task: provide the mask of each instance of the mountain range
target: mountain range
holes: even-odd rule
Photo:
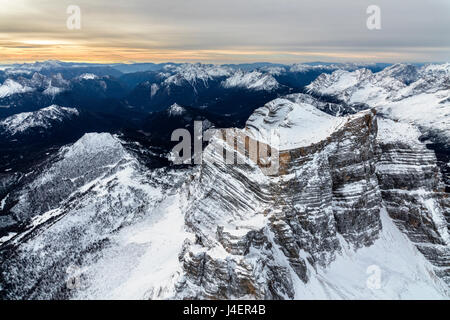
[[[0,147],[2,158],[0,173],[0,298],[7,299],[446,299],[450,298],[450,169],[450,64],[304,64],[288,65],[260,63],[240,65],[173,64],[83,64],[49,61],[40,63],[3,66],[0,72]],[[173,131],[181,127],[193,133],[195,121],[202,121],[204,131],[217,129],[203,151],[201,165],[173,165],[169,155],[176,142],[170,140]],[[268,175],[265,160],[225,139],[224,128],[251,141],[256,141],[278,155],[279,167]],[[223,158],[225,152],[240,161],[231,164]],[[274,146],[269,133],[277,132],[279,142]]]

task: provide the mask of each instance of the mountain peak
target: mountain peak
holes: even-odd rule
[[[171,116],[175,116],[184,115],[182,114],[186,113],[186,109],[176,103],[173,103],[167,110],[168,114]]]
[[[55,122],[61,122],[65,119],[80,115],[79,114],[78,110],[73,108],[61,107],[57,105],[53,105],[36,111],[19,113],[8,117],[0,121],[0,125],[5,131],[11,135],[22,133],[32,128],[48,128]]]
[[[312,105],[307,103],[295,103],[285,98],[278,98],[268,103],[263,107],[258,109],[251,115],[246,124],[249,133],[254,139],[270,144],[270,132],[276,132],[280,137],[280,143],[279,150],[286,150],[310,145],[325,139],[343,123],[343,118],[335,117],[321,111]]]
[[[12,95],[18,93],[24,93],[29,92],[34,90],[33,88],[26,86],[23,85],[11,79],[6,79],[2,85],[0,85],[0,98],[4,98]]]
[[[226,88],[244,88],[259,91],[270,91],[275,89],[280,86],[276,79],[272,75],[263,73],[258,71],[253,71],[247,73],[240,70],[234,74],[223,82],[223,86]]]
[[[419,73],[416,67],[410,64],[398,63],[400,64],[395,64],[386,68],[378,73],[380,76],[384,77],[388,76],[399,80],[407,84],[411,83],[417,80],[419,76]]]
[[[109,133],[86,133],[77,141],[72,145],[67,148],[67,152],[64,157],[84,156],[88,154],[95,154],[99,152],[99,150],[109,150],[113,149],[120,150],[124,149],[120,142]]]

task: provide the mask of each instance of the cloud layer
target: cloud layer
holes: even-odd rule
[[[34,0],[0,0],[0,61],[5,62],[56,59],[76,61],[189,61],[222,62],[269,61],[277,62],[326,61],[450,61],[450,0],[415,0],[403,1],[379,0],[375,3],[365,0],[319,0],[311,1],[289,0],[142,0],[88,1],[84,0],[56,1]],[[368,30],[366,26],[366,7],[376,3],[381,9],[381,30]],[[81,30],[70,30],[65,26],[68,15],[65,11],[69,5],[78,5],[81,10]]]

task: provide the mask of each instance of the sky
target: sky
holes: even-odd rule
[[[450,62],[450,0],[312,0],[142,0],[53,0],[0,0],[0,63],[27,62],[55,59],[65,61],[106,62],[191,62],[224,63],[266,62],[293,63],[311,61],[344,62]],[[381,30],[368,30],[366,23],[370,15],[366,12],[368,5],[376,5],[380,8]],[[66,11],[71,4],[80,7],[80,29],[68,29],[66,20],[72,15]]]

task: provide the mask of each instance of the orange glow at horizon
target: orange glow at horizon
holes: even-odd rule
[[[54,40],[23,40],[4,46],[0,43],[0,63],[35,62],[33,61],[54,60],[80,62],[107,63],[148,62],[188,62],[197,61],[213,63],[230,62],[252,62],[259,61],[282,62],[299,62],[310,61],[316,57],[335,61],[348,60],[375,61],[385,59],[398,59],[405,56],[404,54],[384,52],[369,52],[359,53],[351,52],[307,51],[273,51],[252,49],[232,50],[226,49],[206,50],[154,49],[87,46]]]

